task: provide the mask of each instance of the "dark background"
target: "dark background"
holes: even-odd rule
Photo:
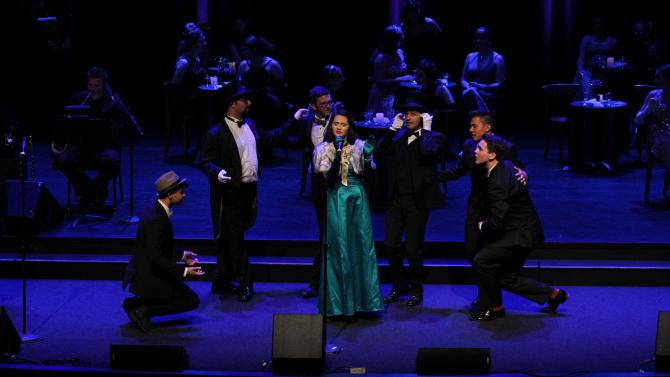
[[[0,73],[0,107],[7,116],[23,123],[36,135],[46,135],[50,117],[56,116],[69,95],[85,89],[85,72],[93,64],[107,69],[110,74],[110,85],[120,94],[142,125],[150,131],[160,130],[162,115],[161,83],[171,78],[179,36],[186,21],[196,21],[196,0],[141,1],[119,0],[45,0],[43,9],[38,1],[11,1],[0,4],[0,42],[3,46]],[[458,80],[465,55],[473,50],[473,32],[480,25],[489,25],[493,32],[494,49],[505,57],[507,72],[507,102],[516,114],[537,115],[534,109],[541,109],[539,89],[543,83],[572,80],[575,72],[579,40],[584,33],[590,33],[592,17],[597,14],[607,15],[611,33],[625,45],[631,39],[633,23],[640,18],[652,19],[660,37],[667,42],[668,27],[662,24],[657,2],[554,1],[546,0],[509,2],[495,1],[465,1],[451,2],[425,0],[424,5],[426,15],[435,19],[443,29],[443,41],[437,48],[440,53],[439,67]],[[369,87],[367,78],[373,72],[369,60],[381,30],[390,23],[390,7],[401,2],[397,0],[345,1],[328,2],[312,1],[211,1],[208,10],[212,30],[210,42],[215,53],[225,50],[229,27],[234,16],[241,15],[250,21],[252,29],[278,45],[279,53],[274,56],[283,64],[291,101],[301,106],[306,102],[306,92],[313,84],[321,67],[326,64],[340,64],[347,79],[345,84],[353,103],[347,105],[357,112],[365,106]],[[60,17],[57,31],[49,33],[35,23],[35,17],[48,15]],[[48,45],[55,35],[70,35],[71,45],[63,49]]]

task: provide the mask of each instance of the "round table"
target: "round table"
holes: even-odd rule
[[[414,80],[412,81],[404,81],[400,82],[399,86],[408,89],[416,90],[420,90],[421,89],[421,85],[420,85]],[[452,81],[449,81],[442,79],[438,80],[443,83],[446,81],[446,86],[450,89],[456,87],[456,82]]]
[[[570,104],[570,111],[568,116],[569,158],[570,170],[579,170],[600,165],[610,172],[613,171],[619,155],[628,152],[630,140],[629,130],[630,124],[627,102],[613,100],[598,102],[593,99],[586,101],[575,101]]]

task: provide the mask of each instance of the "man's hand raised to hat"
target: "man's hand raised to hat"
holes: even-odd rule
[[[423,120],[423,124],[422,128],[425,130],[431,131],[432,122],[433,116],[427,113],[422,113],[421,116]]]
[[[403,113],[397,113],[393,119],[392,125],[391,125],[390,129],[394,131],[399,131],[402,127],[405,121]]]
[[[226,184],[230,182],[232,178],[229,176],[228,176],[226,171],[224,170],[226,169],[222,169],[218,174],[217,178],[221,183]]]

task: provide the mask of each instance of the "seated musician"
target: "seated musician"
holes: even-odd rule
[[[54,167],[64,173],[69,179],[74,188],[80,213],[90,210],[102,209],[109,192],[108,186],[110,181],[117,174],[120,163],[120,149],[118,137],[111,137],[108,144],[93,143],[96,145],[65,145],[64,147],[52,145],[52,149],[55,154]],[[100,119],[109,121],[112,128],[117,129],[123,124],[124,117],[122,109],[113,97],[107,86],[108,76],[106,70],[94,67],[87,71],[87,91],[76,94],[70,100],[68,105],[79,106],[88,106],[88,119]],[[98,172],[94,179],[89,179],[84,170],[94,164]],[[101,124],[92,122],[91,125]]]

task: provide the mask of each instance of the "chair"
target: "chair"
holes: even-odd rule
[[[124,201],[123,185],[122,180],[121,167],[120,163],[116,174],[112,180],[113,204],[113,210],[116,210],[119,202],[117,196],[117,189],[120,197],[120,201]],[[69,217],[72,213],[71,196],[71,192],[73,187],[68,177],[67,182],[67,194],[66,213]],[[98,171],[98,164],[94,162],[88,162],[85,167],[85,171]],[[97,219],[106,220],[98,216],[91,216]],[[85,213],[81,215],[89,215]]]
[[[653,169],[655,165],[660,165],[660,161],[652,155],[651,151],[651,147],[650,143],[646,140],[643,141],[646,143],[646,152],[647,156],[646,173],[645,179],[644,198],[644,203],[646,207],[650,204],[649,199],[649,195],[651,184]],[[670,171],[664,168],[664,175],[663,196],[665,197],[666,201],[670,200],[670,196],[668,196],[668,189],[670,181]],[[649,135],[648,127],[646,124],[640,128],[644,129],[643,134]]]
[[[550,145],[552,130],[555,128],[559,129],[562,134],[559,140],[559,151],[560,161],[563,161],[563,147],[564,141],[567,137],[567,132],[568,112],[570,103],[576,96],[580,88],[579,84],[569,83],[556,83],[542,86],[542,90],[545,108],[546,123],[545,130],[545,142],[544,159],[547,159]]]
[[[652,85],[641,84],[633,85],[633,95],[630,108],[633,116],[640,110],[647,96],[652,90],[656,89],[656,87]],[[642,150],[648,139],[648,127],[636,127],[635,136],[635,142],[637,149],[638,161],[642,161]],[[650,159],[651,155],[647,153],[647,158]]]
[[[165,111],[165,129],[164,160],[168,161],[169,153],[169,149],[175,127],[181,128],[183,147],[183,157],[184,161],[188,161],[188,151],[190,144],[190,132],[189,128],[195,126],[196,118],[194,109],[195,103],[195,99],[193,94],[186,91],[177,85],[173,84],[170,80],[163,83]]]

